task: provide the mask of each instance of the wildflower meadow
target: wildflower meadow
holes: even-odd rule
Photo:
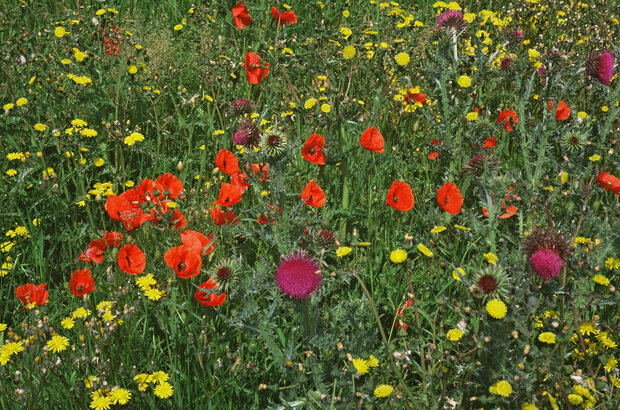
[[[610,0],[336,1],[252,1],[6,0],[0,12],[0,409],[359,409],[615,409],[620,402],[619,335],[620,267],[620,4]]]

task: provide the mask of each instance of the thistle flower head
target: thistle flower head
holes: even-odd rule
[[[440,15],[437,20],[436,29],[439,30],[453,30],[457,33],[464,31],[468,25],[466,21],[465,21],[461,12],[453,10],[447,10]]]
[[[219,285],[221,290],[226,293],[229,292],[230,288],[233,287],[237,280],[240,268],[238,261],[231,259],[220,259],[220,260],[212,271],[212,275]]]
[[[483,294],[484,298],[499,299],[505,299],[509,296],[510,288],[510,281],[504,270],[498,265],[490,265],[490,266],[475,273],[474,277],[472,278],[476,285],[475,289]]]
[[[285,256],[281,261],[275,275],[275,279],[282,292],[295,299],[307,299],[318,287],[322,280],[320,269],[320,265],[304,251],[300,250]]]
[[[561,233],[555,231],[553,228],[548,227],[546,228],[536,228],[523,243],[523,251],[526,254],[535,273],[542,278],[547,280],[558,276],[563,266],[564,262],[572,250],[568,242]]]
[[[463,167],[463,173],[466,175],[471,175],[479,177],[484,174],[485,165],[486,163],[487,170],[492,171],[496,170],[499,165],[499,160],[495,156],[480,154],[471,158]]]
[[[609,85],[610,81],[614,74],[614,68],[615,60],[614,55],[607,50],[602,53],[594,52],[589,53],[586,64],[586,74],[591,77],[596,79],[602,84]]]
[[[273,157],[277,157],[281,156],[285,152],[288,145],[288,139],[283,133],[275,129],[264,134],[262,138],[261,143],[262,147],[268,155]]]
[[[253,147],[257,146],[260,136],[260,132],[254,120],[243,117],[239,123],[239,127],[233,136],[233,142],[238,145],[242,145],[246,147]]]
[[[229,109],[229,112],[234,115],[238,115],[249,114],[253,111],[254,107],[253,102],[244,98],[240,98],[242,99],[237,99],[233,101]]]

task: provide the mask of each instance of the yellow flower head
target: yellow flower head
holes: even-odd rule
[[[454,329],[449,330],[446,335],[447,339],[450,341],[454,342],[459,340],[463,337],[464,333],[459,329],[458,328],[454,328]]]
[[[507,308],[506,304],[502,301],[497,299],[489,300],[486,305],[486,309],[490,316],[496,319],[500,319],[504,318],[507,312]]]
[[[503,381],[499,381],[491,386],[490,385],[489,391],[491,394],[498,395],[503,397],[507,397],[511,395],[512,393],[512,387],[508,381],[502,380]]]
[[[401,249],[396,249],[391,252],[390,256],[390,260],[394,263],[395,263],[399,264],[404,262],[407,258],[407,253],[405,250]]]
[[[339,247],[336,251],[336,256],[341,258],[347,255],[352,252],[353,249],[350,247]]]

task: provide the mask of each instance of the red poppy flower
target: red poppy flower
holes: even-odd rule
[[[240,2],[232,8],[232,12],[233,18],[235,22],[236,27],[240,30],[250,25],[253,21],[249,16],[248,11],[244,4]]]
[[[114,195],[107,196],[105,208],[110,218],[117,221],[121,221],[125,228],[130,231],[140,226],[144,223],[153,219],[152,215],[144,212],[140,206],[140,201],[131,201],[127,198],[137,193],[137,191],[131,192],[127,195],[128,190],[122,194],[118,196]]]
[[[412,192],[411,188],[405,181],[401,181],[395,180],[388,191],[386,199],[386,204],[400,211],[407,212],[413,208],[415,203],[415,199]]]
[[[366,149],[378,153],[384,153],[384,140],[382,134],[375,127],[371,127],[364,131],[360,138],[362,146]]]
[[[95,239],[90,242],[88,248],[80,254],[79,259],[86,262],[92,262],[97,264],[101,264],[103,262],[104,252],[107,247],[107,242],[103,239]]]
[[[570,109],[564,101],[560,100],[556,111],[555,118],[558,120],[567,120],[570,116],[572,110]],[[553,101],[548,101],[548,104],[547,104],[549,111],[553,111],[554,106]]]
[[[240,172],[238,161],[235,155],[230,151],[225,149],[221,149],[218,153],[215,162],[216,166],[223,172],[231,176],[232,176]]]
[[[431,145],[440,145],[442,142],[442,140],[437,138],[433,138],[431,141]]]
[[[196,231],[190,230],[186,230],[181,233],[181,240],[184,246],[203,256],[204,256],[214,251],[216,247],[215,238],[214,234],[210,234],[208,237],[201,233]],[[207,247],[210,243],[210,245],[207,249]]]
[[[503,110],[499,115],[497,119],[497,124],[503,124],[506,131],[511,132],[513,131],[513,127],[518,124],[519,120],[517,113],[513,110]]]
[[[294,11],[288,11],[281,13],[278,10],[278,6],[271,7],[271,13],[275,21],[282,27],[285,23],[293,24],[297,24],[297,17]]]
[[[493,135],[492,137],[485,139],[485,140],[483,144],[483,148],[493,148],[497,147],[497,141],[495,137]]]
[[[439,156],[439,152],[434,152],[427,155],[428,160],[429,159],[433,160],[438,158]]]
[[[210,289],[218,290],[219,286],[216,281],[211,278],[207,281],[202,283],[198,288],[194,295],[195,299],[202,305],[207,306],[219,306],[223,304],[226,299],[226,293],[222,293],[218,294],[217,293],[209,292]]]
[[[254,177],[256,178],[260,176],[260,182],[263,183],[269,180],[268,172],[269,168],[269,164],[265,164],[262,163],[258,164],[252,164],[252,172],[254,173]],[[249,169],[249,163],[246,163],[246,169]]]
[[[218,199],[214,204],[222,206],[231,206],[241,201],[242,197],[242,188],[236,185],[231,184],[227,183],[221,183],[220,193]]]
[[[126,197],[131,202],[136,201],[141,203],[154,202],[158,202],[159,200],[164,198],[164,187],[158,182],[154,180],[150,179],[143,179],[138,187],[126,191],[121,195]]]
[[[117,258],[117,262],[120,269],[125,272],[133,275],[142,273],[146,266],[146,260],[144,252],[135,244],[128,244],[120,248]]]
[[[610,174],[605,172],[601,172],[597,178],[597,182],[606,190],[614,192],[616,195],[620,195],[620,179]]]
[[[184,190],[183,184],[181,180],[174,175],[170,173],[165,173],[157,178],[156,182],[162,186],[164,193],[167,191],[168,192],[167,197],[171,199],[176,199]]]
[[[326,197],[324,192],[315,181],[310,181],[305,187],[302,192],[301,197],[305,202],[305,204],[315,207],[322,207],[326,202]]]
[[[165,264],[172,268],[180,278],[187,279],[198,275],[201,269],[202,259],[199,253],[183,245],[172,248],[165,253],[164,258]]]
[[[23,310],[25,310],[29,304],[34,303],[39,306],[41,306],[45,304],[48,298],[49,294],[46,289],[47,283],[36,285],[31,283],[27,283],[20,286],[15,289],[15,293],[17,298],[21,300],[24,304]]]
[[[81,270],[77,270],[72,274],[69,286],[70,292],[76,296],[81,297],[94,291],[95,282],[88,268],[86,268]]]
[[[269,71],[270,64],[267,62],[259,62],[262,58],[258,54],[250,52],[246,52],[245,61],[245,65],[246,73],[249,84],[258,84],[265,78]]]
[[[215,224],[219,226],[220,225],[234,225],[240,221],[237,215],[231,212],[224,212],[221,208],[217,207],[212,207],[209,211],[212,219],[213,219]]]
[[[454,183],[448,182],[443,185],[437,192],[437,200],[440,207],[446,211],[454,215],[458,214],[461,210],[463,203],[463,198],[459,189]]]
[[[303,147],[301,152],[304,159],[312,163],[320,165],[325,165],[325,155],[322,149],[325,145],[325,140],[323,136],[319,134],[311,134],[307,139]]]
[[[505,213],[499,216],[500,219],[506,219],[511,217],[515,215],[516,214],[518,209],[514,206],[508,206]]]
[[[115,247],[120,247],[121,240],[124,238],[124,235],[121,233],[113,231],[111,232],[105,231],[104,234],[104,238],[103,238],[106,242],[108,248]]]
[[[425,94],[421,93],[414,93],[408,92],[405,96],[405,103],[408,104],[419,103],[423,105],[427,103],[428,101]]]

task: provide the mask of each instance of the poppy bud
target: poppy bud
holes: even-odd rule
[[[179,172],[183,170],[183,162],[181,161],[180,160],[177,164],[177,169]]]

